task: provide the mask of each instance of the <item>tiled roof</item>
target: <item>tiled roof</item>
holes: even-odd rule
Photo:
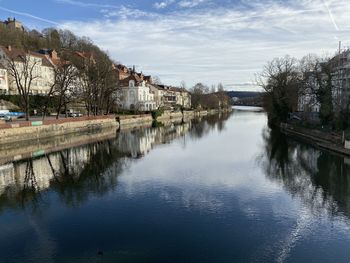
[[[154,84],[152,85],[159,89],[166,91],[181,92],[185,92],[189,93],[188,92],[186,89],[177,87],[168,86],[161,84],[159,84],[157,85]]]
[[[21,61],[20,57],[23,56],[28,55],[42,59],[42,65],[44,66],[51,67],[53,66],[49,60],[45,55],[35,52],[30,51],[26,52],[23,50],[11,47],[11,50],[8,49],[8,48],[1,46],[0,47],[6,54],[10,59],[13,59],[17,61]]]
[[[136,75],[138,74],[133,74],[128,77],[124,79],[119,82],[120,86],[129,86],[129,82],[130,80],[134,80],[135,81],[135,85],[137,85],[141,83],[143,81]]]

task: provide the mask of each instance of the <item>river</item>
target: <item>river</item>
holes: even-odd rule
[[[21,154],[8,149],[0,159],[0,262],[349,262],[350,254],[350,159],[317,149],[289,138],[278,132],[269,130],[265,113],[241,109],[229,114],[206,117],[198,120],[159,127],[146,127],[138,130],[110,131],[99,138],[97,134],[79,137],[50,144],[46,151],[28,146]]]

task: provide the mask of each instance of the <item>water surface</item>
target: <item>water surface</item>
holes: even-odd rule
[[[267,127],[265,114],[260,112],[236,111],[229,115],[214,116],[186,123],[160,127],[118,132],[112,131],[100,142],[96,134],[83,145],[84,140],[75,140],[72,147],[50,148],[50,151],[37,149],[32,151],[31,158],[26,154],[10,153],[0,161],[0,262],[348,262],[350,254],[350,160],[287,138],[277,131],[271,131]]]

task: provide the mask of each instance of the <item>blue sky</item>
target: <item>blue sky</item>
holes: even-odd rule
[[[163,82],[177,86],[183,79],[190,86],[197,82],[203,82],[209,85],[221,82],[229,89],[256,89],[254,85],[255,73],[259,72],[267,61],[286,54],[299,58],[309,53],[315,53],[321,55],[329,55],[334,53],[341,39],[345,46],[350,43],[350,4],[348,0],[296,0],[292,1],[252,0],[102,0],[44,0],[0,0],[0,19],[14,16],[30,28],[42,29],[46,27],[55,27],[68,29],[81,36],[87,36],[110,54],[112,58],[127,65],[134,65],[145,73],[159,76]]]

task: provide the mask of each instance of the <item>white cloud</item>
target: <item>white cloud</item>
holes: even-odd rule
[[[207,0],[183,0],[179,2],[179,6],[185,8],[190,8],[195,7],[201,4],[202,3],[209,1]]]
[[[175,2],[175,0],[167,0],[163,1],[154,3],[153,7],[154,6],[157,9],[162,9],[167,7]]]
[[[101,9],[100,12],[107,18],[117,18],[115,17],[122,19],[131,19],[146,18],[146,17],[150,18],[154,18],[158,15],[152,13],[141,11],[143,10],[129,8],[125,6],[121,6],[117,9]]]
[[[334,36],[346,43],[350,43],[350,19],[348,15],[350,8],[347,0],[332,1],[328,0],[326,9],[323,0],[312,1],[308,0],[297,0],[290,4],[282,4],[275,1],[261,2],[247,2],[254,6],[248,9],[236,8],[213,8],[205,10],[186,9],[168,14],[151,13],[140,10],[125,8],[120,10],[105,11],[107,18],[90,22],[66,21],[63,26],[81,35],[87,35],[103,48],[107,50],[116,59],[128,65],[143,65],[140,69],[149,74],[159,75],[163,82],[176,85],[184,80],[191,85],[199,81],[209,84],[221,82],[225,84],[244,83],[252,83],[256,72],[260,71],[264,64],[275,57],[287,54],[298,57],[311,53],[321,53],[336,51],[338,41]],[[330,9],[334,22],[330,18]]]

